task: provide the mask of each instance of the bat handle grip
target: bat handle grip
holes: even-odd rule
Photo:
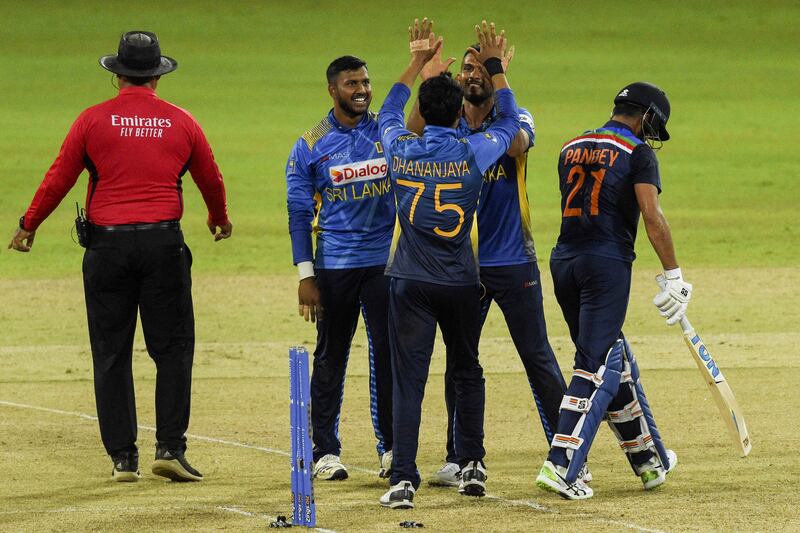
[[[689,332],[693,331],[693,327],[691,325],[687,317],[685,316],[680,320],[680,324],[684,334],[688,334]]]

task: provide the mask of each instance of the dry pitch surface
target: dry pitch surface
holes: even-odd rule
[[[401,520],[417,520],[433,531],[710,531],[790,531],[800,529],[793,481],[800,466],[797,454],[796,346],[800,343],[796,301],[800,269],[693,270],[691,278],[697,289],[690,316],[728,378],[746,414],[754,445],[751,456],[741,460],[733,450],[715,407],[678,331],[662,325],[649,302],[654,290],[646,268],[640,268],[635,277],[627,330],[644,371],[643,380],[667,444],[678,452],[680,463],[663,488],[645,494],[606,428],[601,430],[591,456],[596,498],[587,502],[567,502],[534,488],[533,480],[547,449],[524,375],[499,313],[493,309],[481,345],[487,384],[486,438],[490,496],[481,500],[463,498],[453,490],[422,486],[413,512],[381,509],[376,501],[387,485],[376,477],[377,465],[368,412],[366,351],[363,331],[356,333],[340,429],[351,476],[346,482],[315,484],[319,528],[336,531],[397,531]],[[0,529],[14,531],[135,530],[261,530],[278,514],[289,514],[287,346],[300,342],[312,347],[313,331],[293,316],[294,277],[195,277],[198,336],[189,456],[207,477],[200,484],[174,484],[152,476],[148,469],[153,446],[153,366],[137,338],[135,364],[143,477],[138,484],[117,484],[110,481],[110,461],[104,456],[95,420],[90,358],[79,278],[35,281],[23,292],[11,281],[0,281],[6,300],[0,315],[6,335],[0,348],[4,371],[0,384]],[[436,470],[443,455],[442,345],[437,346],[425,400],[419,462],[424,477]],[[545,275],[544,286],[551,339],[563,369],[569,369],[572,349]],[[24,308],[38,310],[35,318],[11,311]]]

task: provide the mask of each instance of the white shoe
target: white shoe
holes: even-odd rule
[[[537,486],[545,490],[559,494],[563,498],[571,500],[578,500],[591,498],[594,491],[579,478],[572,484],[567,483],[565,479],[567,468],[556,465],[549,461],[545,461],[536,480]]]
[[[346,468],[341,462],[339,456],[328,454],[319,459],[314,466],[314,477],[324,480],[344,480],[349,476]]]
[[[666,450],[669,465],[669,469],[664,469],[656,454],[647,462],[641,465],[635,466],[635,471],[642,481],[645,490],[651,490],[659,486],[665,482],[668,473],[675,469],[678,461],[677,454],[671,449]]]
[[[578,474],[578,479],[582,480],[586,484],[590,483],[593,479],[593,476],[588,466],[588,462],[585,462]]]
[[[485,467],[481,461],[470,461],[461,471],[461,482],[458,490],[460,494],[477,497],[481,497],[485,495],[486,489],[486,483],[487,475]]]
[[[382,495],[379,501],[381,506],[397,509],[411,509],[415,507],[413,501],[415,493],[415,489],[410,481],[402,481],[390,487],[388,491]]]
[[[429,481],[429,485],[436,486],[459,487],[461,483],[461,467],[456,463],[446,463],[440,470],[435,473]]]
[[[378,476],[383,479],[391,477],[392,471],[392,465],[393,455],[391,449],[382,454],[380,461],[381,468]]]

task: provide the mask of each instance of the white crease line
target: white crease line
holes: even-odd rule
[[[153,507],[90,507],[86,508],[72,507],[66,507],[54,509],[41,509],[19,510],[0,511],[0,515],[45,514],[86,513],[90,514],[125,513],[152,512]],[[277,521],[277,517],[246,511],[234,506],[190,505],[186,506],[160,506],[158,510],[173,510],[177,511],[196,510],[212,510],[228,512],[248,517],[262,519],[269,522]],[[323,533],[336,533],[335,531],[322,528],[308,528]]]
[[[285,456],[291,455],[282,450],[246,444],[240,442],[186,433],[186,437],[204,441],[260,451]],[[83,413],[67,411],[1,400],[0,405],[29,409],[58,414],[73,416],[88,420],[97,420],[97,417]],[[643,527],[633,523],[599,517],[595,515],[581,514],[571,514],[566,516],[587,518],[605,523],[624,527],[645,533],[666,533],[665,531]],[[515,505],[525,506],[543,512],[561,514],[558,510],[545,506],[533,501],[525,500],[514,500],[487,494],[487,498]],[[350,465],[349,469],[368,474],[377,475],[377,471]],[[155,432],[155,427],[139,425],[138,428]],[[322,529],[318,531],[333,533]],[[224,510],[228,510],[221,507],[217,508]]]
[[[545,506],[534,501],[524,500],[517,500],[507,499],[496,495],[486,494],[484,498],[491,499],[500,501],[514,505],[522,506],[526,506],[531,508],[542,512],[553,513],[557,513],[559,512],[555,509]]]
[[[237,507],[223,506],[217,506],[216,509],[241,515],[256,518],[260,518],[272,522],[277,520],[277,517],[272,516],[263,514],[259,514],[243,510]],[[336,533],[335,531],[322,528],[314,527],[315,528],[308,528],[323,533]]]
[[[94,507],[83,508],[75,507],[63,507],[65,508],[49,509],[8,510],[0,511],[0,515],[38,514],[44,513],[49,514],[78,513],[93,513],[97,514],[113,512],[144,512],[142,511],[152,512],[153,507]],[[176,510],[199,509],[205,508],[208,506],[200,506],[193,505],[189,506],[160,506],[158,510]]]

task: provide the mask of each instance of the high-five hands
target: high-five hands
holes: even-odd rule
[[[440,45],[430,60],[425,64],[420,73],[420,76],[423,81],[437,76],[448,71],[451,65],[456,61],[456,57],[450,57],[446,60],[442,60],[443,46]]]
[[[502,61],[505,57],[505,50],[507,42],[504,29],[498,36],[496,32],[495,23],[488,23],[484,19],[481,24],[475,26],[476,33],[480,46],[480,51],[470,47],[468,52],[472,53],[481,64],[485,63],[489,58],[496,58]],[[513,52],[510,52],[510,56],[504,65],[505,69],[513,56]]]
[[[433,22],[424,17],[421,22],[415,18],[413,25],[408,27],[409,39],[409,45],[412,58],[412,62],[423,65],[430,61],[441,49],[443,42],[442,36],[437,39],[433,30]]]

